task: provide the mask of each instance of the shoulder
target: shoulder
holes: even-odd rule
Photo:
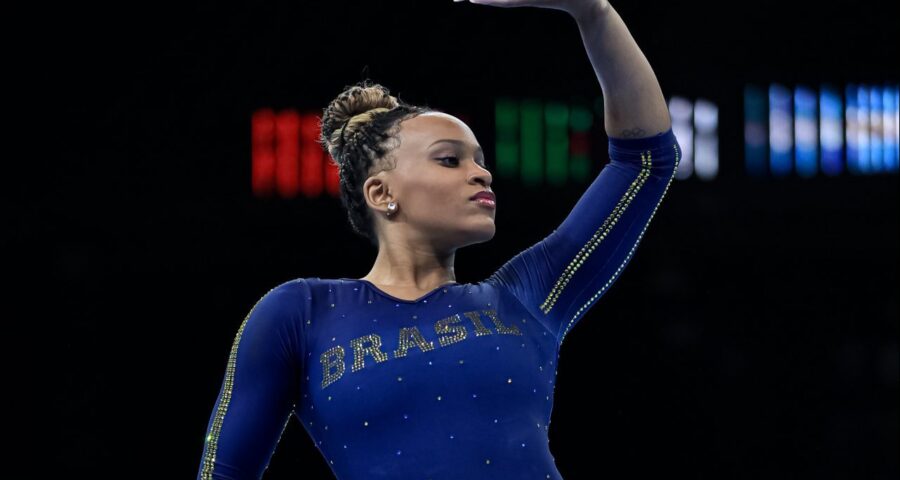
[[[291,358],[301,358],[303,350],[303,320],[306,316],[305,291],[305,283],[300,278],[279,283],[258,294],[253,304],[246,310],[246,314],[236,334],[235,347],[239,342],[255,351],[270,349],[274,352],[282,352],[278,349],[271,349],[272,345],[284,347],[283,353]]]
[[[275,285],[258,295],[255,302],[249,310],[247,317],[262,317],[272,319],[296,319],[302,316],[310,296],[310,286],[307,278],[295,278]]]
[[[322,292],[327,292],[339,287],[345,283],[342,279],[337,278],[301,277],[286,281],[278,285],[273,289],[282,292],[286,295],[292,294],[301,296],[304,300],[311,301],[314,296],[322,294]]]
[[[273,287],[269,293],[276,293],[280,295],[288,295],[293,294],[297,295],[309,292],[311,284],[313,280],[312,278],[300,277],[285,281]]]

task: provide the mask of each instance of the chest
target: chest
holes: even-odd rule
[[[380,428],[386,434],[394,427],[388,419],[418,420],[408,425],[427,430],[440,427],[441,422],[458,422],[460,415],[490,415],[494,418],[506,418],[497,412],[544,411],[552,395],[557,347],[555,340],[515,302],[503,299],[491,291],[480,290],[448,289],[417,303],[396,302],[383,296],[354,292],[350,296],[335,295],[314,306],[312,320],[307,326],[302,402],[298,413],[324,430],[377,434]]]

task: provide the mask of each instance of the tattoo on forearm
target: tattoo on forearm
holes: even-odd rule
[[[636,127],[630,130],[627,129],[622,131],[620,135],[621,138],[638,138],[646,135],[646,131],[638,127]]]

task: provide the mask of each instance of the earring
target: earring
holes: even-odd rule
[[[388,207],[388,212],[386,213],[387,217],[396,212],[397,204],[396,206],[395,202],[389,202]]]

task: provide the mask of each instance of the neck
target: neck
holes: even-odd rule
[[[407,245],[400,246],[389,243],[382,243],[371,271],[363,278],[375,284],[428,290],[447,283],[456,282],[454,266],[455,256],[455,251],[447,254],[440,254],[430,249],[424,248],[411,248]]]

